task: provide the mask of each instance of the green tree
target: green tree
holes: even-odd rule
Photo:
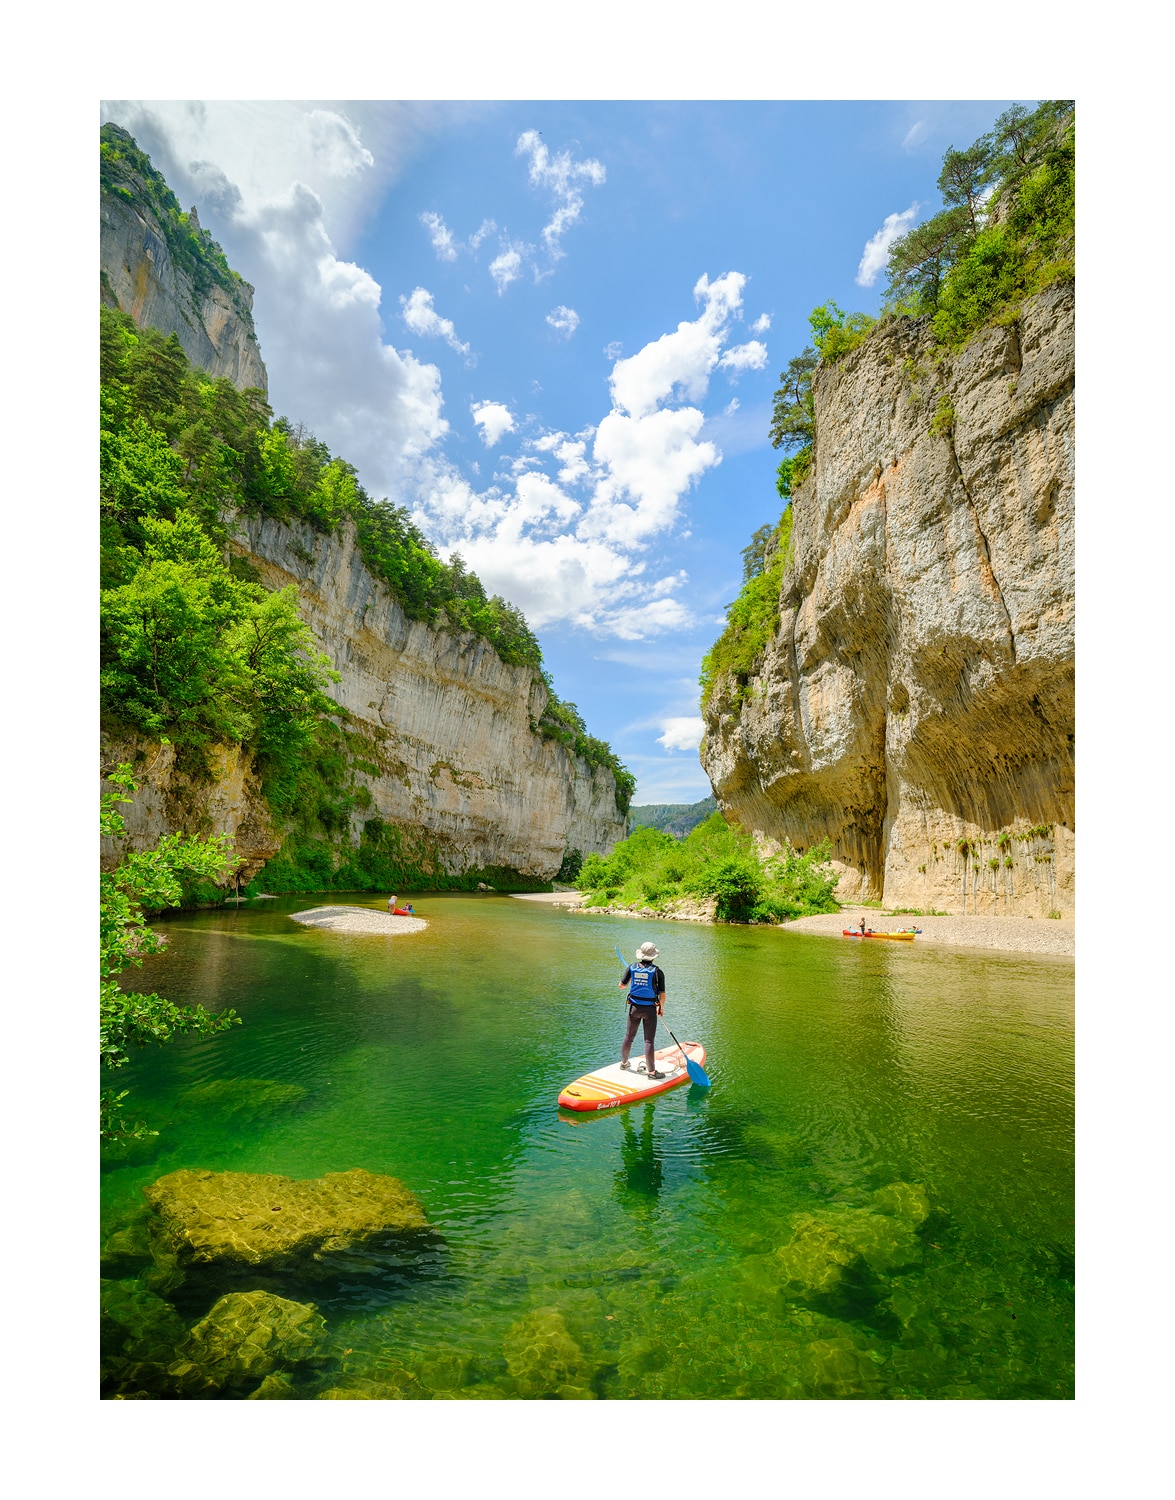
[[[969,220],[966,209],[957,206],[945,209],[917,226],[894,243],[889,254],[887,268],[888,282],[885,303],[888,310],[917,316],[936,310],[943,281],[967,243]]]
[[[831,364],[860,344],[877,320],[871,316],[861,312],[847,314],[835,302],[831,301],[815,308],[808,317],[813,335],[813,343],[821,361],[826,364]]]
[[[979,232],[984,192],[993,179],[992,147],[989,137],[982,137],[970,147],[961,151],[950,146],[944,156],[942,169],[936,183],[947,206],[962,208],[966,213],[970,235],[974,237]]]
[[[811,387],[813,374],[819,362],[817,351],[809,346],[791,360],[780,376],[780,386],[774,394],[772,420],[769,434],[773,447],[793,450],[812,444],[815,434],[814,404]]]
[[[224,882],[238,864],[227,835],[205,838],[175,834],[166,836],[151,850],[123,854],[116,868],[100,875],[100,1061],[104,1069],[117,1070],[127,1064],[132,1048],[161,1045],[182,1034],[214,1035],[241,1021],[232,1009],[212,1014],[201,1006],[177,1005],[159,995],[124,991],[118,978],[128,967],[141,967],[144,957],[159,951],[163,945],[159,935],[147,926],[147,914],[181,904],[183,877]],[[121,764],[108,780],[123,790],[101,796],[101,837],[116,839],[126,834],[126,823],[117,806],[130,801],[137,787],[129,764]],[[101,1133],[104,1138],[138,1138],[155,1134],[143,1122],[129,1123],[122,1113],[128,1091],[106,1090],[101,1093]]]

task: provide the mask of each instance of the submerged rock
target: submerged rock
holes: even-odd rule
[[[844,1289],[847,1277],[859,1267],[860,1253],[839,1236],[834,1229],[814,1215],[798,1215],[793,1218],[793,1238],[767,1258],[783,1290],[803,1297],[836,1295]]]
[[[228,1118],[234,1125],[241,1126],[268,1119],[274,1114],[299,1102],[307,1096],[307,1090],[298,1085],[260,1079],[217,1079],[191,1085],[180,1091],[177,1102],[186,1112]]]
[[[349,1378],[344,1382],[320,1392],[317,1399],[348,1400],[414,1400],[431,1399],[431,1395],[409,1371],[387,1372],[382,1379]]]
[[[800,1370],[805,1384],[812,1393],[822,1397],[840,1399],[866,1399],[881,1395],[882,1383],[873,1360],[848,1337],[816,1340],[805,1347],[800,1358]]]
[[[103,1242],[100,1265],[103,1277],[116,1279],[131,1278],[142,1268],[151,1263],[152,1255],[149,1227],[149,1211],[145,1205],[129,1218],[119,1221]]]
[[[520,1397],[527,1399],[558,1397],[565,1399],[583,1399],[591,1396],[585,1389],[590,1373],[584,1352],[568,1331],[561,1312],[554,1308],[542,1308],[528,1314],[512,1326],[506,1336],[503,1347],[510,1376]]]
[[[166,1381],[166,1372],[186,1334],[185,1326],[172,1306],[134,1280],[103,1280],[100,1293],[100,1331],[101,1377],[104,1386],[131,1395],[158,1390]]]
[[[854,1208],[838,1208],[820,1212],[816,1217],[837,1235],[840,1240],[857,1252],[872,1271],[882,1274],[902,1269],[922,1259],[922,1245],[907,1220]]]
[[[298,1396],[293,1382],[286,1376],[281,1374],[271,1374],[266,1376],[256,1390],[251,1393],[247,1399],[251,1400],[294,1399]]]
[[[152,1242],[159,1280],[165,1285],[190,1271],[295,1271],[302,1275],[333,1275],[330,1256],[377,1249],[400,1237],[420,1234],[430,1227],[420,1201],[398,1179],[357,1169],[302,1181],[275,1175],[184,1170],[168,1174],[143,1191],[158,1217],[152,1227]]]
[[[321,1356],[325,1337],[325,1323],[313,1305],[290,1301],[264,1291],[226,1294],[191,1330],[168,1372],[181,1395],[196,1396],[258,1381],[283,1366],[292,1366]]]
[[[916,1228],[930,1215],[931,1205],[926,1189],[922,1185],[896,1181],[872,1193],[872,1201],[879,1211],[905,1220]]]

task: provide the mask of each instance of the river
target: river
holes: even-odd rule
[[[175,1000],[236,1008],[244,1022],[227,1034],[140,1053],[118,1080],[160,1134],[147,1159],[105,1164],[102,1215],[109,1226],[141,1200],[140,1188],[179,1166],[308,1177],[358,1167],[404,1180],[441,1234],[436,1248],[399,1274],[329,1286],[315,1296],[344,1366],[370,1378],[393,1369],[419,1394],[479,1399],[514,1395],[503,1352],[527,1315],[554,1316],[583,1356],[577,1385],[596,1398],[1065,1399],[1073,1396],[1073,965],[1070,961],[902,944],[863,944],[773,930],[584,916],[495,895],[416,896],[429,930],[411,937],[346,937],[296,925],[288,913],[323,902],[299,896],[159,920],[170,947],[128,978]],[[574,1120],[559,1114],[555,1096],[573,1077],[617,1056],[623,1021],[615,943],[628,953],[647,937],[658,943],[668,988],[667,1018],[679,1038],[703,1041],[713,1089],[680,1088],[647,1103]],[[893,1226],[893,1243],[822,1284],[794,1282],[804,1246],[855,1211],[857,1230]],[[193,1109],[183,1092],[208,1081],[250,1079],[285,1087],[244,1090],[251,1104]],[[911,1217],[888,1217],[910,1200],[930,1205]],[[378,908],[374,897],[325,898]]]

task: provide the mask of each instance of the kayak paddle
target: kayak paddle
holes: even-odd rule
[[[691,1082],[703,1088],[711,1087],[711,1081],[703,1068],[687,1054],[681,1044],[668,1027],[666,1022],[666,1029],[681,1053],[685,1062],[686,1069]],[[628,969],[630,966],[617,946],[615,950],[620,960]]]

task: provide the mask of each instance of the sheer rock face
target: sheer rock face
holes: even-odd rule
[[[231,290],[215,284],[205,292],[198,291],[185,272],[176,266],[146,198],[132,205],[103,190],[101,205],[102,301],[131,315],[138,325],[176,333],[191,363],[215,376],[226,377],[242,390],[253,386],[267,392],[267,374],[252,321],[253,288],[241,280]]]
[[[237,544],[270,588],[295,586],[301,613],[342,679],[329,690],[372,739],[372,755],[382,774],[363,778],[374,804],[357,817],[355,837],[363,819],[378,817],[387,822],[424,830],[449,870],[508,866],[543,880],[557,873],[567,847],[606,854],[625,833],[625,817],[617,809],[613,773],[596,768],[532,729],[545,707],[548,691],[529,667],[505,664],[486,640],[471,633],[443,632],[410,618],[363,564],[350,523],[330,537],[263,517],[239,517]]]
[[[984,330],[956,355],[940,359],[924,321],[903,320],[820,373],[815,389],[818,440],[812,476],[794,497],[794,558],[783,576],[780,626],[739,704],[731,684],[719,684],[707,706],[702,760],[725,812],[768,841],[789,840],[801,849],[830,836],[843,898],[881,898],[890,906],[1027,915],[1072,914],[1074,894],[1073,674],[1074,364],[1072,287],[1054,287],[1026,303],[1016,324]]]
[[[547,689],[528,667],[505,664],[486,640],[472,634],[444,632],[410,618],[363,564],[350,523],[332,537],[257,516],[238,518],[234,550],[249,559],[268,588],[296,587],[301,614],[342,679],[327,690],[354,715],[353,724],[369,741],[364,753],[378,771],[356,775],[371,794],[371,806],[355,811],[351,839],[358,844],[364,822],[375,817],[424,838],[432,862],[450,872],[506,866],[541,881],[556,875],[568,847],[607,854],[626,831],[611,771],[595,767],[532,730],[547,701]],[[141,789],[123,810],[129,835],[103,845],[104,868],[112,868],[121,850],[148,848],[167,831],[228,832],[244,862],[238,874],[243,884],[280,850],[283,836],[272,822],[249,754],[233,746],[214,747],[210,755],[213,781],[194,781],[176,767],[173,746],[110,738],[103,743],[103,765],[132,761]]]

